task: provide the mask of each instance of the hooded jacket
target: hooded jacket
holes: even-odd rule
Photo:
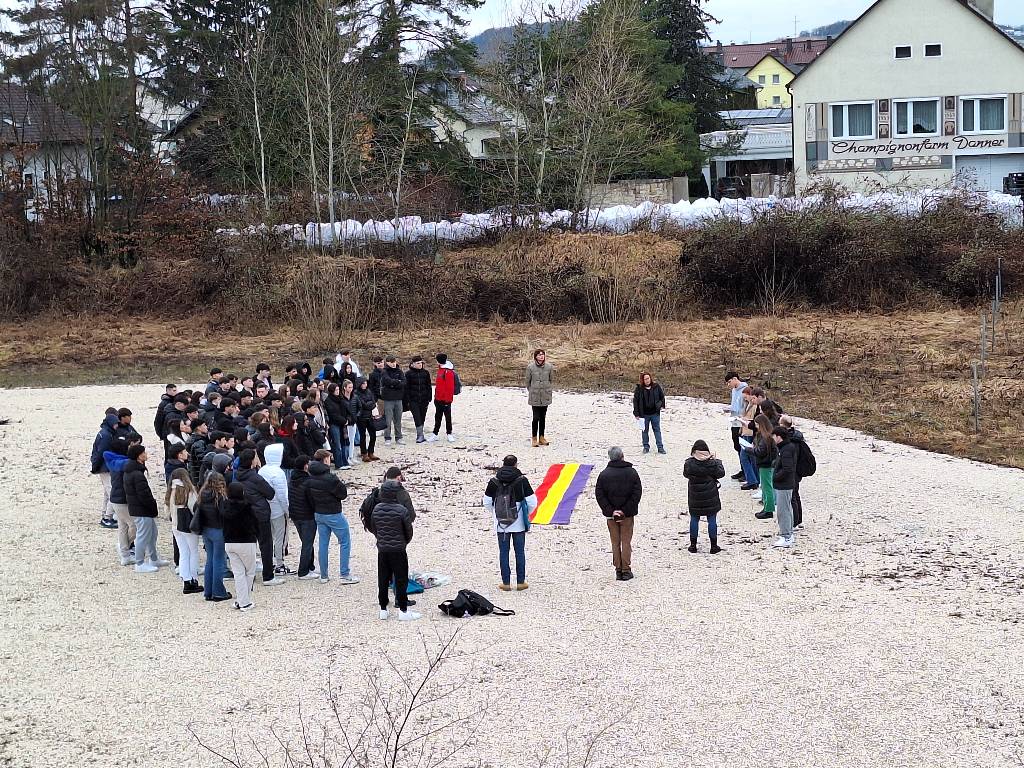
[[[483,500],[483,505],[493,516],[494,512],[494,501],[503,486],[510,486],[512,502],[519,506],[520,514],[517,521],[507,526],[500,525],[495,517],[495,530],[498,534],[523,532],[529,530],[529,515],[537,508],[538,500],[528,480],[517,467],[507,466],[502,466],[494,477],[490,479],[486,488]]]
[[[360,388],[362,382],[366,380],[361,378],[357,382],[356,388],[353,393],[353,397],[359,399],[360,403],[360,409],[358,419],[358,423],[362,425],[368,425],[372,423],[373,419],[373,411],[377,406],[377,396],[368,385],[365,390]]]
[[[235,473],[235,481],[243,485],[245,492],[245,499],[251,507],[253,513],[259,521],[266,522],[271,519],[271,511],[270,500],[276,496],[274,488],[260,475],[258,471],[251,468],[243,469],[239,468]]]
[[[803,433],[794,427],[789,429],[789,440],[796,444],[797,450],[796,477],[795,483],[797,488],[800,482],[803,478],[799,472],[799,463],[800,445],[806,442]]]
[[[123,471],[123,483],[129,514],[133,517],[143,517],[156,518],[158,513],[158,507],[149,485],[144,465],[135,460],[128,460]]]
[[[596,499],[605,517],[612,518],[614,510],[621,510],[626,518],[636,516],[642,495],[642,484],[639,476],[632,464],[623,460],[610,461],[598,477],[596,485]]]
[[[454,365],[449,361],[439,367],[435,380],[434,400],[438,402],[451,404],[454,400],[456,381],[456,376],[454,372]]]
[[[123,481],[123,472],[127,464],[130,460],[125,456],[114,451],[107,450],[103,453],[102,457],[111,477],[110,502],[114,504],[127,504]]]
[[[173,398],[166,393],[161,396],[160,401],[156,409],[154,420],[154,431],[161,440],[165,437],[164,424],[168,415],[166,410],[167,406],[173,403]]]
[[[688,511],[691,516],[712,516],[721,511],[721,505],[718,480],[725,476],[725,469],[722,461],[703,451],[698,451],[684,462],[683,474],[688,480]]]
[[[228,499],[222,511],[223,533],[225,544],[243,543],[256,543],[258,539],[258,522],[256,514],[247,499],[233,499]]]
[[[398,500],[398,492],[402,485],[394,480],[387,480],[380,488],[377,503],[370,514],[368,529],[376,538],[377,549],[381,552],[403,552],[413,537],[413,522],[416,514],[407,508]]]
[[[432,382],[430,372],[424,368],[418,369],[410,367],[406,372],[406,394],[410,403],[429,404],[432,398]]]
[[[347,489],[344,483],[330,471],[329,467],[320,461],[312,461],[309,465],[310,478],[305,485],[305,492],[308,503],[314,514],[327,515],[342,514],[342,502],[347,496]]]
[[[314,521],[314,513],[306,493],[306,486],[309,480],[310,476],[306,470],[294,469],[288,484],[289,516],[293,521]]]
[[[103,460],[104,453],[109,451],[115,435],[115,428],[118,422],[116,414],[106,415],[101,423],[100,428],[93,442],[90,459],[91,465],[91,474],[98,474],[109,471]]]
[[[402,370],[397,366],[393,368],[386,365],[382,370],[381,381],[381,399],[388,401],[399,401],[403,400],[405,389],[405,376]]]
[[[550,406],[553,396],[553,366],[547,361],[542,365],[538,365],[535,360],[528,365],[526,370],[525,385],[528,391],[528,405],[539,407]]]
[[[373,508],[380,502],[380,493],[381,487],[377,486],[365,498],[361,504],[359,512],[361,522],[365,529],[369,530],[369,521]],[[411,497],[406,488],[399,481],[396,493],[398,502],[415,515],[415,512]]]
[[[271,487],[274,491],[274,495],[270,502],[270,520],[286,516],[289,510],[289,490],[286,476],[281,466],[284,450],[284,446],[280,444],[271,444],[265,448],[266,464],[259,469],[258,473]]]
[[[382,375],[382,369],[376,368],[376,365],[367,377],[368,387],[374,394],[377,399],[381,399]]]

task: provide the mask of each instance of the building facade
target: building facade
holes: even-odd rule
[[[769,54],[765,56],[752,68],[747,72],[746,77],[758,84],[757,101],[757,109],[790,108],[791,104],[791,95],[787,87],[801,68],[796,65],[787,65],[773,55]]]
[[[1001,190],[1008,174],[1024,172],[1024,134],[1022,130],[1022,104],[1024,100],[1024,49],[992,23],[993,0],[877,0],[819,57],[792,81],[794,158],[798,190],[827,179],[859,192],[894,186],[931,188],[960,183],[982,190]]]
[[[702,171],[707,188],[712,196],[717,196],[717,181],[724,177],[738,177],[746,180],[752,193],[754,188],[753,177],[760,175],[789,176],[793,169],[792,114],[789,109],[769,109],[720,112],[722,119],[732,127],[727,130],[701,134],[701,148],[707,153],[708,159]]]

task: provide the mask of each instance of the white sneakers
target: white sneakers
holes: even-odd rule
[[[793,547],[795,542],[792,535],[788,537],[779,536],[774,543],[773,541],[772,547],[777,548],[789,548]]]
[[[320,584],[321,583],[327,583],[330,581],[329,577],[319,577]]]
[[[752,492],[752,498],[756,501],[761,501],[762,499],[762,492],[759,490]]]
[[[296,577],[300,580],[314,580],[320,578],[318,573],[312,571],[304,575]]]
[[[380,609],[379,614],[379,619],[385,621],[389,619],[389,613],[387,609]]]
[[[387,437],[389,438],[385,438],[384,442],[386,446],[390,446],[392,443],[392,442],[391,438]]]
[[[130,566],[135,564],[135,556],[122,556],[120,559],[120,564],[123,566]]]
[[[356,576],[352,574],[345,576],[340,576],[339,579],[340,583],[344,585],[351,585],[359,583],[360,579]]]
[[[398,621],[411,621],[416,620],[421,618],[421,614],[411,611],[407,610],[405,611],[399,611],[398,616]]]
[[[134,571],[137,573],[154,573],[159,570],[157,566],[150,563],[135,564]]]
[[[454,443],[456,440],[455,436],[452,434],[447,434],[447,439],[449,443]]]
[[[167,566],[171,565],[171,561],[160,559],[154,561],[150,561],[154,566],[158,568]]]
[[[438,440],[438,436],[432,433],[431,433],[426,436],[427,443],[428,442],[435,442]]]
[[[269,580],[263,580],[262,583],[265,586],[272,586],[284,584],[286,580],[276,576]]]

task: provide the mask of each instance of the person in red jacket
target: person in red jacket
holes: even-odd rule
[[[455,397],[461,390],[461,384],[452,364],[444,353],[436,354],[438,369],[435,379],[434,399],[435,415],[433,434],[428,436],[428,441],[433,442],[438,439],[442,418],[445,420],[447,439],[450,443],[456,440],[452,432],[452,425],[451,406]]]

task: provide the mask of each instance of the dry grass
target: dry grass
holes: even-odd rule
[[[557,368],[559,387],[630,390],[640,370],[651,370],[671,392],[724,401],[723,372],[734,367],[755,381],[766,382],[790,412],[865,431],[873,435],[950,454],[1024,467],[1024,456],[1019,449],[1019,404],[1024,397],[1024,303],[1007,304],[996,353],[989,357],[983,393],[982,431],[974,435],[970,418],[969,364],[977,351],[978,319],[973,312],[951,309],[902,313],[898,315],[802,313],[780,318],[737,317],[681,322],[656,321],[625,324],[511,324],[500,321],[351,334],[339,341],[358,350],[359,358],[386,351],[429,356],[444,350],[455,360],[466,384],[518,385],[532,349],[545,346]],[[187,335],[154,317],[124,321],[88,319],[0,325],[0,383],[9,386],[174,379],[199,381],[211,363],[227,364],[248,370],[258,359],[278,364],[303,356],[315,360],[323,350],[306,349],[297,330],[281,329],[251,337],[221,329],[216,317],[195,320]]]

